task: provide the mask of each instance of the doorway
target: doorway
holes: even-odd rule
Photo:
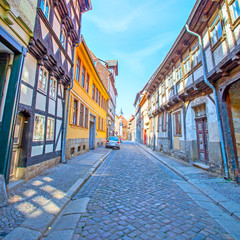
[[[89,131],[89,150],[93,150],[95,145],[95,117],[91,115],[90,114],[90,118]]]
[[[203,162],[204,164],[208,164],[208,131],[207,118],[205,117],[203,118],[201,118],[195,119],[196,123],[197,140],[198,150],[198,157],[199,161]]]
[[[10,172],[10,180],[17,179],[18,177],[17,168],[22,149],[22,138],[24,123],[24,116],[18,114],[15,126],[13,142],[13,146],[11,159]]]

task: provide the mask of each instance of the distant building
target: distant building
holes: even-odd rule
[[[115,122],[116,106],[117,90],[115,85],[116,83],[116,76],[118,76],[118,61],[116,60],[104,60],[97,58],[90,50],[91,57],[94,63],[98,73],[104,85],[108,92],[109,97],[108,101],[107,116],[107,137],[115,135]]]
[[[114,131],[116,136],[119,136],[121,134],[120,129],[120,121],[118,116],[116,113],[115,118],[115,130]]]
[[[123,141],[124,140],[128,140],[128,121],[122,116],[124,115],[120,115],[119,117],[120,123],[120,131],[121,131],[120,135]]]
[[[136,139],[135,124],[135,116],[133,115],[132,114],[128,122],[128,140],[133,141],[137,140]]]

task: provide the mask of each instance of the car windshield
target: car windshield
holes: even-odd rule
[[[109,138],[109,140],[114,141],[118,141],[119,140],[118,137],[115,137],[113,136]]]

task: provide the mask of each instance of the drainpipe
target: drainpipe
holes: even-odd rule
[[[197,37],[199,41],[199,45],[201,54],[202,61],[203,71],[204,82],[212,89],[214,95],[214,99],[216,108],[217,115],[218,125],[220,136],[220,141],[222,154],[223,160],[223,165],[225,174],[224,178],[228,180],[229,176],[226,153],[224,143],[223,132],[221,119],[220,114],[219,108],[220,109],[217,98],[217,94],[216,90],[212,84],[208,81],[207,74],[207,68],[205,56],[205,52],[203,50],[203,45],[202,40],[200,35],[190,30],[188,25],[186,24],[185,26],[188,33],[189,33]]]
[[[67,128],[69,112],[70,98],[70,94],[72,87],[73,89],[74,73],[74,66],[73,64],[73,69],[71,78],[71,82],[70,86],[66,91],[64,100],[66,101],[67,98],[67,103],[65,102],[64,115],[63,133],[62,148],[61,161],[62,163],[66,163],[65,155],[66,149],[66,142]],[[81,41],[81,39],[80,38],[80,43],[76,44],[74,48],[73,55],[73,59],[75,62],[75,49],[80,45]]]

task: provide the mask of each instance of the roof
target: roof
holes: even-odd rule
[[[113,67],[115,69],[116,75],[117,77],[118,73],[118,60],[105,60],[105,62],[107,62],[108,67],[111,67],[109,68]]]

